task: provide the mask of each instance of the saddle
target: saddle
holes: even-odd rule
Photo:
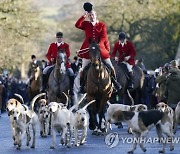
[[[85,93],[85,89],[84,88],[86,84],[87,78],[87,74],[89,69],[92,64],[93,63],[89,63],[83,70],[81,75],[80,78],[80,89],[81,93]],[[103,61],[102,61],[105,66],[106,69],[110,75],[111,77],[112,71],[111,66]]]
[[[127,68],[126,64],[122,63],[118,63],[118,66],[121,67],[128,81],[129,79],[130,81],[130,74]]]

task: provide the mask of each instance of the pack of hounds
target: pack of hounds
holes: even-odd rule
[[[70,108],[68,108],[68,96],[64,93],[67,99],[66,105],[58,102],[51,102],[48,104],[46,99],[39,99],[45,95],[45,93],[42,93],[34,97],[31,102],[29,108],[26,104],[25,106],[22,96],[16,94],[16,96],[20,98],[20,101],[14,98],[8,100],[7,105],[7,109],[10,120],[13,142],[17,150],[21,149],[23,139],[26,135],[26,145],[29,146],[31,139],[31,134],[30,128],[32,128],[32,133],[33,135],[31,148],[35,148],[36,136],[36,128],[39,123],[40,127],[40,133],[41,137],[45,137],[52,134],[52,145],[50,146],[51,150],[56,148],[56,134],[57,132],[61,134],[61,144],[69,148],[72,146],[72,137],[75,137],[74,146],[84,145],[86,138],[88,129],[89,115],[88,117],[87,107],[95,101],[88,102],[84,107],[80,108],[79,107],[82,102],[85,99],[86,95],[85,93],[80,100],[74,105]],[[111,124],[121,124],[121,122],[125,122],[128,126],[128,133],[133,134],[135,138],[140,138],[146,137],[149,130],[154,126],[156,129],[157,135],[159,139],[165,135],[171,138],[170,149],[171,151],[174,150],[174,146],[172,140],[176,131],[178,122],[180,115],[180,101],[175,110],[175,111],[166,104],[162,102],[157,104],[156,109],[148,110],[147,106],[143,104],[134,105],[132,106],[120,104],[112,104],[108,101],[107,104],[106,121],[103,123],[107,133],[112,128]],[[144,143],[133,143],[133,148],[127,153],[133,153],[136,148],[138,144],[144,153],[146,149],[143,144]],[[163,144],[162,149],[158,152],[165,153],[165,149],[166,143],[161,143]],[[38,110],[36,113],[34,109],[35,103],[38,103]],[[78,141],[79,137],[78,132],[81,128],[82,132],[80,137],[80,141]]]

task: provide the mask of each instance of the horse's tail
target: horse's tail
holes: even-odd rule
[[[30,104],[30,109],[34,111],[34,105],[37,99],[42,96],[46,95],[46,93],[41,93],[37,95],[32,99],[32,100]]]
[[[81,99],[80,99],[78,103],[72,106],[69,110],[72,111],[77,107],[79,106],[79,104],[83,101],[87,94],[86,92]]]
[[[112,104],[108,101],[107,100],[107,104],[110,106]]]
[[[67,108],[69,100],[67,95],[65,94],[67,93],[62,92],[66,98],[66,103],[65,105]]]
[[[132,97],[128,89],[127,88],[127,93],[132,103],[131,105],[132,105],[136,104],[134,103],[134,99]]]
[[[93,100],[91,101],[82,108],[82,109],[86,109],[89,105],[96,101],[97,100]]]
[[[19,94],[15,93],[14,95],[18,97],[19,98],[20,98],[21,103],[24,104],[24,100],[22,96]]]

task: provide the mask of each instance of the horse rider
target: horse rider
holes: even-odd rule
[[[85,35],[85,38],[83,43],[78,53],[78,55],[81,59],[82,57],[82,71],[80,75],[80,93],[84,93],[84,88],[86,80],[84,76],[83,69],[84,71],[86,70],[89,63],[91,62],[89,53],[89,49],[90,43],[89,45],[89,40],[95,41],[99,41],[99,45],[101,57],[102,59],[106,64],[107,65],[109,65],[111,69],[111,78],[114,85],[117,91],[118,91],[122,88],[121,87],[117,81],[116,79],[116,75],[115,70],[110,60],[110,56],[109,51],[110,53],[110,47],[108,39],[107,31],[105,23],[102,22],[97,19],[97,16],[95,10],[92,9],[92,4],[88,2],[85,2],[83,6],[85,11],[84,15],[83,15],[79,18],[75,24],[75,27],[84,31]],[[86,17],[90,20],[89,21],[85,21]]]
[[[55,65],[58,51],[60,49],[65,52],[67,60],[66,58],[66,68],[68,72],[68,74],[70,81],[70,94],[73,95],[73,89],[74,79],[74,75],[73,71],[71,67],[70,58],[69,60],[70,56],[70,51],[69,44],[65,43],[63,40],[63,33],[61,32],[57,32],[56,35],[56,42],[50,44],[49,48],[47,52],[46,57],[48,60],[48,65],[43,71],[43,90],[41,91],[45,91],[47,88],[48,77],[50,73],[53,69]]]
[[[28,85],[30,85],[32,80],[32,72],[34,68],[35,67],[39,67],[42,71],[43,68],[42,63],[39,59],[38,61],[35,55],[31,55],[31,62],[29,63],[28,76],[29,80]],[[42,84],[41,87],[42,89]]]
[[[133,43],[129,41],[126,37],[126,36],[125,32],[120,32],[119,35],[119,39],[118,41],[114,43],[114,45],[112,53],[112,58],[116,59],[117,58],[118,62],[120,63],[124,63],[126,66],[128,70],[130,79],[128,85],[128,89],[133,89],[134,87],[133,71],[132,69],[135,64],[135,59],[136,53]],[[119,55],[119,57],[118,58],[116,57],[117,51]]]

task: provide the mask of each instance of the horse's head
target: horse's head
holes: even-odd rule
[[[100,69],[101,61],[100,51],[99,46],[96,42],[94,42],[94,41],[90,43],[89,52],[91,58],[91,62],[93,65],[93,67],[94,65],[96,69]]]
[[[41,70],[39,66],[38,65],[38,64],[33,63],[32,66],[32,72],[31,76],[34,76],[35,78],[35,80],[37,80],[41,73]]]
[[[61,50],[58,50],[56,61],[57,68],[58,67],[59,67],[61,71],[61,72],[65,72],[66,70],[65,64],[66,62],[66,55],[64,51],[60,49]]]

